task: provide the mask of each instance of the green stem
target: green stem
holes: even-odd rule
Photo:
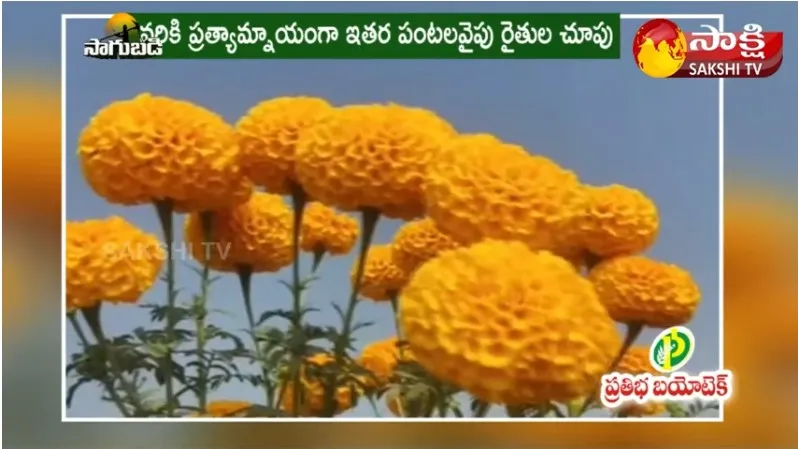
[[[473,413],[473,417],[477,418],[481,418],[486,417],[491,407],[490,403],[479,401]]]
[[[313,253],[313,257],[311,273],[315,274],[317,271],[326,254],[326,251],[323,247],[315,249]]]
[[[509,405],[505,407],[506,409],[507,416],[511,418],[525,418],[525,408],[522,406],[509,406]]]
[[[166,412],[169,417],[174,416],[175,402],[173,379],[173,347],[175,340],[176,315],[174,311],[176,301],[175,274],[175,269],[173,253],[174,248],[174,233],[173,218],[174,206],[171,200],[155,200],[155,207],[162,229],[167,253],[166,258],[167,308],[165,328],[166,338],[166,354],[164,360],[164,377],[166,400]]]
[[[399,315],[398,300],[398,294],[395,292],[389,292],[388,294],[393,312],[394,316],[394,323],[398,341],[402,341],[403,339]]]
[[[307,202],[307,195],[299,185],[291,183],[291,195],[293,204],[294,214],[292,241],[292,245],[294,261],[292,268],[292,287],[293,303],[292,324],[294,332],[298,334],[304,331],[302,323],[302,299],[303,291],[300,270],[300,259],[299,255],[301,230],[304,212]],[[300,401],[302,397],[302,382],[300,382],[301,368],[295,370],[292,374],[292,383],[293,401],[292,416],[298,417]],[[297,348],[299,353],[292,354],[292,357],[299,358],[301,363],[305,355],[304,343],[301,348]],[[279,397],[282,398],[282,391]]]
[[[81,312],[91,331],[104,353],[110,366],[112,373],[121,386],[125,393],[129,402],[133,405],[136,415],[142,414],[145,408],[141,402],[137,392],[135,386],[128,382],[124,376],[121,368],[116,358],[115,348],[110,345],[108,340],[105,335],[101,325],[100,314],[101,302],[95,306],[90,308],[82,308]],[[117,395],[114,390],[112,397]]]
[[[438,401],[438,405],[439,417],[443,418],[447,417],[449,408],[448,405],[448,395],[444,392],[442,388],[438,388],[437,395]]]
[[[402,331],[399,317],[398,298],[398,293],[394,292],[388,292],[388,294],[393,312],[395,329],[399,346],[398,348],[399,358],[401,360],[405,360],[404,348],[405,344]]]
[[[364,208],[361,213],[362,229],[358,259],[355,273],[355,277],[342,324],[342,330],[334,344],[334,354],[336,366],[343,366],[352,326],[365,266],[366,258],[381,214],[377,209]],[[333,417],[337,408],[335,401],[335,392],[337,388],[337,379],[333,378],[328,383],[325,389],[324,416]]]
[[[627,328],[626,335],[621,347],[616,356],[611,363],[607,372],[608,373],[614,372],[629,349],[635,342],[642,332],[644,325],[639,323],[627,323]],[[600,393],[600,384],[585,401],[579,411],[577,416],[583,415],[596,400]]]
[[[207,406],[208,384],[208,372],[209,368],[206,364],[206,353],[205,349],[207,342],[206,328],[207,308],[207,304],[209,295],[210,279],[210,268],[209,263],[205,263],[202,268],[200,294],[195,300],[194,307],[196,315],[197,352],[198,364],[198,384],[197,392],[199,409],[204,412]],[[203,249],[206,262],[209,262],[210,257],[208,245],[212,243],[213,235],[212,225],[213,217],[213,212],[207,211],[201,213],[200,217],[203,234]]]
[[[266,398],[267,404],[272,405],[274,399],[268,370],[257,339],[256,332],[256,325],[251,300],[251,282],[253,271],[251,266],[245,265],[237,267],[237,272],[239,279],[250,333],[254,347],[255,355],[262,369],[262,373],[264,380],[263,386]]]
[[[130,417],[131,415],[124,403],[123,399],[119,395],[115,389],[112,382],[105,378],[101,380],[101,381],[109,395],[112,399],[119,410],[123,417]],[[67,314],[69,321],[84,348],[84,351],[91,347],[91,345],[78,320],[74,312],[71,312]]]

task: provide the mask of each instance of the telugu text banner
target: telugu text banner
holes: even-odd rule
[[[361,13],[353,14],[302,14],[290,13],[268,14],[169,14],[133,13],[141,31],[142,39],[156,39],[163,44],[163,54],[158,58],[181,59],[620,59],[620,14],[485,14],[481,13],[457,14],[382,14]]]

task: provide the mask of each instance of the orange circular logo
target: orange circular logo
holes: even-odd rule
[[[667,78],[675,74],[683,66],[686,56],[687,44],[685,35],[675,22],[664,19],[654,19],[643,24],[636,33],[633,40],[632,49],[636,64],[641,71],[652,78]]]
[[[114,36],[130,42],[140,42],[140,37],[139,30],[136,21],[132,15],[125,13],[115,13],[106,23],[104,28],[106,36]]]

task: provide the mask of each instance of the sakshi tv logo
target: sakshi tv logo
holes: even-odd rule
[[[140,25],[132,15],[127,13],[116,13],[104,24],[104,37],[91,39],[85,43],[83,53],[85,57],[100,59],[145,59],[157,57],[163,54],[162,44],[158,41],[153,39],[147,40],[143,38]]]
[[[722,403],[729,399],[732,393],[732,372],[725,370],[707,371],[694,375],[681,371],[692,358],[696,347],[696,340],[693,332],[683,326],[676,326],[664,330],[655,338],[649,349],[649,360],[652,370],[640,373],[610,373],[602,377],[600,393],[601,404],[611,410],[630,403],[644,404],[648,403],[679,402],[701,400]]]
[[[764,31],[762,26],[757,24],[746,24],[741,32],[721,32],[714,26],[704,24],[700,26],[702,32],[685,32],[675,23],[666,19],[653,19],[640,26],[633,39],[632,50],[636,65],[645,74],[653,78],[764,78],[772,76],[780,69],[783,59],[783,32]]]

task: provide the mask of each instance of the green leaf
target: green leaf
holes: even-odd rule
[[[66,395],[66,404],[67,408],[70,408],[75,395],[79,388],[84,385],[90,382],[92,380],[89,378],[83,378],[78,380],[68,388]]]

